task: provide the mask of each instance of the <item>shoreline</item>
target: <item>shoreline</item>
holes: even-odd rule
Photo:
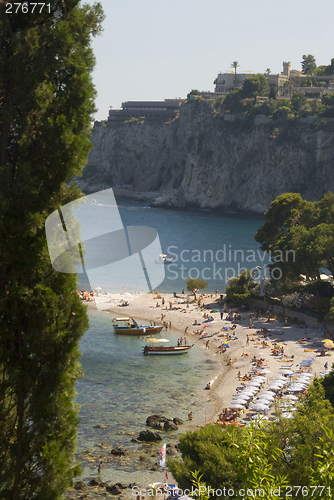
[[[264,360],[263,365],[270,372],[266,374],[264,387],[278,375],[281,368],[289,364],[295,371],[300,371],[303,362],[312,359],[311,374],[318,375],[324,368],[324,364],[327,360],[330,366],[329,351],[325,357],[318,355],[323,348],[324,328],[291,325],[278,320],[275,316],[269,324],[265,314],[258,318],[252,309],[239,313],[241,318],[235,329],[231,329],[233,322],[226,319],[227,313],[222,314],[225,319],[220,319],[220,312],[209,313],[211,309],[226,310],[220,299],[220,294],[209,294],[197,295],[197,300],[200,296],[203,308],[199,308],[191,295],[187,308],[187,294],[174,294],[157,292],[148,294],[110,294],[106,296],[98,293],[93,302],[84,302],[88,307],[121,316],[129,316],[145,322],[155,322],[160,325],[159,318],[164,315],[164,321],[171,322],[173,330],[187,337],[187,344],[194,343],[195,347],[205,348],[206,339],[199,339],[195,332],[200,329],[205,333],[210,334],[207,352],[209,359],[217,364],[207,397],[206,417],[201,420],[188,421],[182,428],[184,432],[195,429],[210,422],[215,422],[223,408],[228,408],[233,398],[243,384],[237,374],[245,375],[253,372],[252,360],[260,354]],[[280,359],[272,355],[271,349],[277,344],[284,345],[284,358]],[[130,303],[127,307],[121,307],[116,304],[125,299]],[[206,313],[213,317],[213,321],[207,321],[202,317]],[[224,341],[228,346],[224,353],[220,347]],[[268,329],[268,333],[264,335],[259,333],[262,328]],[[266,342],[267,346],[263,347],[262,342]],[[226,337],[221,336],[226,332]]]
[[[220,311],[225,309],[223,304],[219,304],[220,295],[211,294],[205,295],[201,302],[210,309],[198,308],[198,303],[191,300],[188,305],[179,301],[187,298],[187,294],[170,294],[157,292],[149,294],[97,294],[91,302],[82,301],[84,306],[120,317],[133,317],[146,324],[151,321],[160,324],[161,314],[165,315],[164,321],[172,323],[172,331],[179,333],[184,337],[186,328],[187,345],[194,344],[195,349],[201,348],[206,350],[208,361],[214,368],[211,372],[211,388],[203,396],[205,410],[198,412],[194,409],[194,420],[185,422],[179,428],[180,434],[197,430],[201,427],[218,421],[218,416],[225,408],[229,408],[234,397],[246,383],[241,380],[242,376],[254,373],[254,358],[263,359],[263,366],[268,372],[263,376],[264,382],[261,393],[274,378],[278,376],[281,369],[287,366],[294,372],[302,372],[302,361],[312,360],[310,368],[306,368],[314,376],[320,375],[326,361],[331,366],[330,352],[324,357],[319,354],[324,347],[324,329],[304,326],[302,328],[273,318],[269,322],[265,314],[258,317],[252,309],[240,313],[241,321],[232,329],[233,322],[226,319],[227,314],[223,313],[224,319],[220,319]],[[249,422],[256,413],[247,409],[236,418],[238,423]],[[209,338],[200,340],[194,332],[199,329],[211,334]],[[272,349],[278,345],[284,348],[284,357],[273,355]],[[68,498],[76,500],[80,492],[72,489]],[[269,421],[274,419],[276,408],[272,408],[268,414]],[[128,490],[121,496],[128,499],[132,498],[132,493]],[[202,317],[206,313],[213,317],[213,321],[208,321]],[[220,345],[224,342],[228,347],[222,354]],[[124,308],[118,305],[125,300],[130,304]],[[89,498],[93,499],[93,489],[89,488]],[[172,475],[169,471],[169,483],[174,482]],[[196,387],[197,391],[205,390],[205,387]],[[264,328],[268,330],[265,334],[259,332]],[[290,380],[296,378],[297,374],[290,376]],[[225,333],[231,338],[221,337]],[[219,311],[210,313],[211,308]],[[92,478],[83,478],[84,482]]]

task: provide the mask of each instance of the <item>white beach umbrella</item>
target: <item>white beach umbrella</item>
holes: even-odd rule
[[[283,412],[281,416],[283,417],[281,418],[286,418],[290,419],[293,418],[293,414],[289,412]]]
[[[231,409],[244,409],[245,407],[244,405],[238,404],[232,404],[228,407]]]
[[[258,387],[262,385],[262,382],[258,380],[254,380],[254,381],[249,382],[246,387]]]
[[[254,394],[259,391],[258,390],[258,389],[254,387],[249,387],[245,388],[242,392],[241,390],[241,394]]]
[[[242,397],[243,398],[247,398],[248,396],[248,398],[252,396],[252,393],[251,393],[247,391],[244,390],[234,396],[234,398],[238,398]]]
[[[297,379],[292,382],[295,383],[299,385],[303,385],[306,386],[311,384],[311,381],[307,380],[299,379]]]
[[[268,374],[272,372],[268,369],[266,368],[262,369],[259,369],[262,371],[259,373],[264,374]]]
[[[292,386],[301,387],[305,388],[307,385],[307,384],[299,382],[294,381],[290,386],[290,387]]]
[[[281,369],[279,372],[280,374],[285,375],[294,375],[295,372],[291,370],[287,369]]]
[[[257,411],[264,411],[269,410],[269,404],[267,404],[260,402],[262,403],[257,403],[253,405],[251,409]]]
[[[243,405],[247,404],[248,400],[249,399],[241,398],[240,399],[236,399],[232,400],[231,404],[243,404]]]
[[[261,400],[274,401],[275,399],[275,397],[271,395],[264,394],[260,394],[257,398],[257,400]]]
[[[287,400],[296,401],[300,399],[296,396],[292,395],[284,395],[282,398],[282,399]]]
[[[275,385],[283,387],[285,384],[285,382],[281,380],[272,380],[270,384],[268,385]]]
[[[287,388],[287,392],[300,392],[304,390],[304,388],[294,386],[290,386],[292,387]]]
[[[270,388],[270,390],[276,391],[281,390],[281,386],[272,385],[268,388]]]
[[[262,392],[261,394],[267,394],[271,395],[276,396],[276,393],[273,391],[267,388],[267,389]]]
[[[263,421],[268,421],[269,419],[269,417],[262,415],[263,416],[256,414],[251,417],[252,420]]]

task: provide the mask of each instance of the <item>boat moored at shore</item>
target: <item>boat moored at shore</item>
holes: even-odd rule
[[[146,326],[140,325],[132,318],[117,318],[113,318],[114,328],[116,334],[125,335],[138,335],[136,336],[150,335],[160,333],[163,328],[163,325],[153,325]]]
[[[188,346],[184,346],[180,345],[181,346],[144,346],[143,349],[143,354],[164,355],[178,355],[187,353],[193,346],[193,345]]]

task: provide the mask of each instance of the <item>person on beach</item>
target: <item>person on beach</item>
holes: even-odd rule
[[[101,461],[98,466],[98,473],[101,473],[101,470],[104,470],[102,466],[103,462]]]
[[[186,334],[188,331],[188,325],[185,329],[184,333]]]
[[[170,323],[169,321],[169,329],[171,329],[172,325],[171,321]]]
[[[247,335],[246,346],[250,345],[249,344],[249,335]]]
[[[211,341],[207,340],[206,343],[206,349],[209,349],[209,342]]]
[[[324,367],[327,371],[328,367],[328,363],[327,361],[324,365]]]
[[[223,311],[220,311],[220,319],[223,320],[224,319],[224,315]]]
[[[188,420],[193,420],[193,414],[191,411],[188,415]]]

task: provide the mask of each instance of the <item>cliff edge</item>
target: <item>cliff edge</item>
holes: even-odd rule
[[[132,123],[95,128],[92,133],[93,148],[89,156],[88,163],[78,184],[83,190],[92,192],[118,185],[131,185],[136,192],[158,192],[154,204],[158,206],[214,208],[237,211],[263,213],[276,197],[285,192],[298,192],[307,200],[319,200],[326,191],[334,191],[334,124],[329,120],[325,126],[312,119],[290,123],[273,122],[270,118],[258,114],[252,122],[236,116],[217,113],[209,102],[190,101],[182,105],[179,117],[172,122],[163,124]]]

